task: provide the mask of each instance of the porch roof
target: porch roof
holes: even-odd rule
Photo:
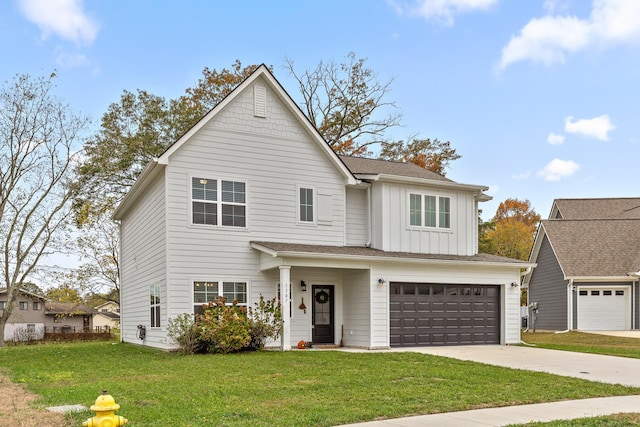
[[[364,261],[369,263],[373,261],[433,263],[473,263],[477,265],[505,266],[525,268],[535,266],[535,263],[528,262],[484,253],[471,256],[414,253],[385,251],[368,247],[316,245],[282,242],[275,242],[253,241],[251,247],[273,257],[301,258],[323,260],[331,259],[349,261]]]

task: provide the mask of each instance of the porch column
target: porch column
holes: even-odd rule
[[[279,266],[280,274],[280,286],[281,306],[281,310],[283,321],[283,328],[281,338],[281,350],[291,350],[290,329],[290,294],[291,290],[290,279],[290,266]]]

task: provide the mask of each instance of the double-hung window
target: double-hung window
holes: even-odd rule
[[[447,229],[451,228],[451,201],[450,197],[432,195],[416,193],[409,193],[409,225],[413,227],[421,227],[440,228]]]
[[[203,305],[207,305],[209,302],[213,302],[219,296],[224,296],[227,305],[231,305],[233,301],[237,301],[237,305],[242,306],[247,306],[247,282],[241,281],[227,281],[222,280],[218,281],[193,281],[193,288],[194,314],[203,314]]]
[[[38,311],[42,309],[42,303],[39,301],[34,301],[32,306],[34,311]]]
[[[315,223],[315,218],[314,189],[312,188],[298,187],[298,200],[299,214],[298,218],[299,222],[304,223]]]
[[[150,327],[160,327],[160,284],[151,284],[150,287]]]
[[[245,182],[213,179],[198,177],[192,177],[191,182],[192,214],[192,224],[198,224],[231,227],[246,227],[246,186]]]
[[[28,310],[29,306],[29,302],[27,301],[20,301],[19,304],[19,309],[22,310]]]

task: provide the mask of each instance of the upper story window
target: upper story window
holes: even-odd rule
[[[20,301],[19,304],[19,309],[22,310],[28,310],[29,306],[29,305],[28,301]]]
[[[304,223],[315,223],[315,213],[314,192],[313,188],[298,187],[298,200],[299,214],[298,218],[299,222]]]
[[[450,197],[438,196],[415,193],[409,193],[409,225],[415,227],[424,227],[443,228],[447,229],[451,228],[451,201]]]
[[[0,310],[4,310],[6,307],[6,301],[0,301]]]
[[[34,311],[38,311],[42,309],[42,303],[39,301],[34,301],[32,306]]]
[[[192,224],[217,225],[229,227],[246,227],[246,186],[245,182],[212,179],[197,177],[193,177],[191,182],[192,192]]]

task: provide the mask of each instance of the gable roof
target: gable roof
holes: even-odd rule
[[[640,219],[640,198],[592,198],[588,199],[556,199],[554,201],[549,219]]]
[[[37,299],[44,301],[47,299],[43,296],[36,294],[20,289],[19,288],[19,293]],[[4,288],[0,288],[0,295],[2,294],[6,294],[8,289]]]
[[[121,219],[125,212],[135,200],[138,193],[149,185],[158,168],[168,165],[172,154],[188,141],[241,93],[250,86],[258,79],[262,79],[274,92],[283,104],[310,136],[323,155],[330,159],[334,166],[350,185],[357,185],[357,180],[345,165],[286,91],[276,79],[265,64],[261,65],[203,117],[197,123],[175,142],[165,150],[163,154],[149,163],[140,175],[133,186],[116,209],[112,217],[114,219]]]

